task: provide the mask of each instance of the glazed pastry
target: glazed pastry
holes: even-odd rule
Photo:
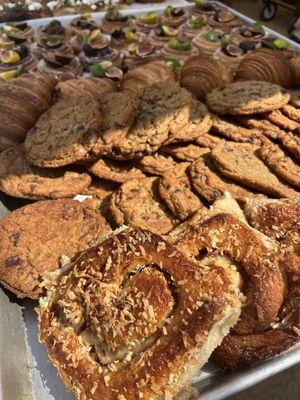
[[[20,45],[13,48],[15,49],[5,50],[0,53],[0,73],[17,71],[22,72],[28,72],[36,70],[37,62],[38,61],[35,56],[31,54],[28,48],[24,43]]]
[[[130,68],[152,61],[160,59],[161,52],[153,46],[149,44],[132,44],[127,50],[123,51],[124,59],[123,64],[126,68]]]
[[[195,95],[200,100],[204,98],[207,93],[214,89],[226,83],[232,82],[233,76],[231,69],[228,65],[220,62],[211,58],[200,55],[188,58],[182,67],[180,74],[180,84]]]
[[[0,85],[0,97],[1,101],[0,116],[0,137],[8,140],[0,140],[2,143],[1,150],[14,144],[21,143],[25,138],[28,131],[35,123],[41,114],[45,112],[51,105],[52,96],[56,81],[50,76],[35,74],[21,76],[20,77]],[[6,142],[7,146],[2,145]]]
[[[205,2],[204,4],[202,0],[195,0],[195,2],[194,6],[191,10],[190,12],[191,16],[195,16],[196,18],[203,17],[209,18],[209,17],[213,16],[218,9],[218,6],[215,4],[211,2]]]
[[[207,18],[204,16],[200,16],[197,18],[198,17],[193,17],[187,20],[184,24],[180,26],[179,31],[179,38],[182,40],[190,40],[197,36],[200,31],[204,29],[202,28],[205,27],[207,23]]]
[[[149,40],[149,43],[157,48],[161,48],[166,44],[169,42],[172,37],[176,37],[179,31],[175,28],[168,26],[164,24],[160,24],[160,25],[151,31],[148,36]]]
[[[187,41],[182,41],[178,39],[174,38],[173,38],[163,47],[162,51],[162,55],[167,58],[174,58],[182,62],[183,62],[188,58],[193,55],[198,54],[198,52],[197,48],[193,45],[191,41],[185,40]]]
[[[188,19],[188,12],[184,8],[178,7],[173,7],[172,5],[168,5],[170,6],[167,6],[164,12],[161,17],[161,20],[163,24],[176,28],[177,28],[182,24]]]
[[[31,49],[32,53],[38,58],[42,58],[46,51],[47,52],[61,50],[63,51],[70,48],[68,44],[70,37],[70,33],[67,29],[62,26],[60,21],[56,20],[52,20],[49,24],[41,26],[35,31],[35,43],[32,44]]]
[[[149,12],[149,13],[138,18],[136,22],[136,26],[138,31],[143,31],[141,32],[149,33],[150,31],[158,26],[160,22],[160,18],[157,13],[153,12]]]
[[[99,49],[99,48],[107,46],[109,44],[109,40],[103,35],[99,29],[88,31],[90,30],[83,30],[77,34],[72,37],[70,41],[70,45],[71,45],[76,54],[79,54],[84,48],[88,53],[88,51],[92,52],[94,48],[95,49]]]
[[[83,70],[78,59],[74,55],[73,51],[52,51],[43,55],[43,59],[39,60],[37,67],[38,72],[50,74],[54,76],[60,80],[63,76],[74,77],[74,78],[82,75]]]
[[[249,42],[255,44],[259,43],[267,37],[267,34],[264,29],[262,24],[258,23],[254,23],[251,25],[247,26],[247,25],[240,27],[234,28],[231,32],[229,36],[229,40],[233,43],[239,46],[241,42]]]
[[[88,30],[89,32],[99,28],[97,24],[89,13],[87,13],[79,16],[73,19],[70,23],[70,25],[71,33],[76,35],[82,32],[83,31],[86,33]]]
[[[148,43],[148,39],[146,34],[142,32],[138,32],[137,33],[135,29],[131,30],[127,29],[129,28],[125,28],[120,30],[115,30],[111,35],[111,45],[112,47],[120,50],[124,49],[128,49],[131,45],[143,43],[146,44]]]
[[[209,18],[209,25],[210,25],[212,29],[219,29],[223,31],[225,33],[229,33],[232,29],[237,27],[242,26],[242,21],[236,16],[229,11],[225,9],[221,9],[221,10],[216,11],[214,15]]]
[[[239,317],[241,300],[237,283],[239,279],[236,268],[224,257],[210,257],[197,262],[185,255],[162,237],[144,229],[136,228],[117,230],[98,245],[83,253],[75,264],[49,283],[47,295],[40,303],[39,316],[39,338],[45,345],[49,356],[67,386],[77,393],[79,398],[92,400],[101,399],[151,399],[155,400],[176,398],[178,393],[188,396],[187,389],[213,350],[222,340]]]
[[[215,53],[215,51],[221,48],[222,44],[222,39],[225,33],[221,30],[205,29],[199,33],[192,41],[193,45],[198,49],[200,53],[204,55],[211,56]]]
[[[112,34],[115,30],[119,30],[123,28],[129,28],[133,27],[134,23],[132,19],[128,16],[123,15],[119,12],[117,8],[113,6],[108,9],[105,16],[102,20],[101,25],[102,30],[107,33]]]

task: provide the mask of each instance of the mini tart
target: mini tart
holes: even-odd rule
[[[67,76],[77,77],[82,75],[83,69],[78,59],[74,57],[74,53],[65,51],[67,52],[56,51],[58,52],[53,52],[45,54],[43,59],[38,62],[37,67],[37,71],[43,73],[50,74],[54,76],[59,79],[62,75]]]
[[[17,47],[13,50],[6,50],[0,54],[0,72],[6,72],[16,70],[21,70],[25,72],[34,71],[37,65],[37,61],[36,57],[30,53],[25,45],[20,45],[22,46]],[[4,60],[7,59],[7,61]]]
[[[94,50],[93,54],[85,50],[87,49],[83,49],[79,56],[84,69],[88,71],[90,66],[107,61],[111,62],[113,67],[119,67],[122,63],[122,57],[120,51],[109,46],[108,46],[98,49],[92,49]]]
[[[213,59],[214,58],[229,65],[229,66],[235,74],[241,62],[244,58],[246,54],[239,46],[235,45],[229,45],[227,46],[223,46],[217,49],[213,55]],[[235,52],[229,53],[226,48],[227,47],[231,47],[237,49],[236,54]]]
[[[197,47],[201,54],[207,55],[211,56],[210,55],[214,54],[217,49],[221,48],[222,44],[221,39],[224,34],[224,32],[220,30],[207,30],[205,29],[197,35],[192,41],[193,45]],[[214,35],[210,35],[211,31],[216,33]]]
[[[212,29],[219,29],[223,31],[225,33],[230,33],[231,30],[237,27],[238,27],[242,26],[242,22],[238,17],[231,13],[227,10],[223,9],[223,10],[216,11],[214,15],[209,18],[209,25],[210,25]]]
[[[136,27],[137,31],[139,31],[143,32],[147,34],[153,29],[154,29],[159,25],[160,21],[160,17],[154,13],[149,13],[146,15],[142,16],[137,19],[136,23]],[[146,22],[145,19],[145,18],[150,15],[152,15],[152,19]]]
[[[171,38],[177,35],[178,31],[177,29],[171,28],[165,25],[166,26],[160,26],[156,28],[151,31],[150,32],[148,36],[150,44],[157,48],[161,48],[170,41]],[[165,34],[169,29],[170,31],[170,35]]]
[[[79,15],[81,16],[75,18],[70,22],[70,26],[71,34],[77,35],[83,31],[90,31],[100,28],[89,13],[86,13],[86,14]]]
[[[13,23],[9,23],[5,25],[4,24],[3,30],[7,37],[12,41],[17,44],[21,44],[27,42],[28,42],[32,39],[34,35],[34,31],[32,27],[31,27],[25,22],[15,22]]]
[[[133,52],[132,49],[128,49],[122,52],[124,57],[123,61],[123,65],[127,68],[131,68],[148,62],[151,61],[157,60],[161,58],[161,54],[160,50],[155,48],[154,46],[145,44],[146,45],[135,46],[135,50]]]
[[[192,18],[186,21],[179,29],[179,36],[181,40],[190,40],[197,36],[204,29],[207,24],[207,19],[205,16],[197,18]]]
[[[162,23],[163,23],[172,27],[176,28],[183,24],[188,18],[189,16],[187,10],[183,8],[179,7],[167,6],[161,18]]]
[[[199,17],[204,16],[208,18],[214,15],[216,11],[216,5],[212,3],[204,3],[198,6],[196,4],[190,11],[190,15],[192,16]]]
[[[249,42],[254,44],[258,44],[259,43],[267,37],[267,33],[263,30],[263,34],[262,32],[256,32],[254,28],[251,27],[253,26],[246,26],[245,24],[245,26],[234,28],[231,32],[229,36],[229,40],[235,44],[239,45],[240,43],[244,41]]]
[[[112,47],[120,50],[122,49],[126,49],[132,45],[132,44],[143,43],[148,43],[148,39],[146,34],[142,32],[131,31],[117,30],[111,34],[111,45]]]
[[[59,51],[65,51],[70,49],[70,46],[68,45],[70,38],[70,32],[63,27],[59,25],[52,27],[48,24],[37,29],[35,33],[35,43],[32,44],[31,49],[32,53],[37,57],[42,59],[45,52]]]
[[[88,46],[92,48],[100,48],[108,46],[109,42],[109,41],[105,36],[100,33],[100,30],[96,29],[97,30],[91,31],[86,30],[84,31],[82,30],[81,32],[71,38],[70,43],[71,46],[77,55],[78,54],[85,48]],[[95,37],[94,33],[99,32],[98,36]]]
[[[168,43],[162,48],[161,53],[164,57],[174,58],[182,62],[183,62],[188,58],[191,56],[199,54],[198,53],[198,51],[196,47],[192,45],[191,46],[190,48],[186,50],[182,50],[174,49],[170,47],[169,43]]]
[[[115,7],[109,8],[104,18],[102,19],[101,23],[101,27],[103,31],[110,34],[114,32],[115,30],[119,30],[123,28],[131,28],[135,25],[134,24],[133,20],[129,17],[121,14]]]
[[[66,43],[69,40],[70,36],[70,31],[61,25],[61,22],[57,20],[52,20],[51,22],[45,25],[41,25],[40,27],[35,30],[34,38],[36,41],[40,41],[41,37],[56,36],[58,36],[62,38],[60,39]]]

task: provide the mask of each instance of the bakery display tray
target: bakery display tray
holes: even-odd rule
[[[0,400],[74,400],[75,396],[71,393],[67,393],[61,380],[57,375],[56,370],[49,362],[45,349],[38,341],[38,330],[36,313],[34,309],[38,304],[30,300],[20,300],[6,290],[0,289]],[[225,372],[213,363],[208,362],[194,381],[195,386],[200,390],[199,400],[219,400],[238,392],[286,369],[300,362],[300,344],[286,352],[274,358],[240,371],[232,373]],[[0,193],[0,219],[14,209],[29,203]],[[158,4],[154,7],[148,5],[134,9],[132,7],[122,12],[126,14],[133,14],[138,16],[154,8],[159,14],[171,1]],[[265,27],[268,33],[286,40],[295,50],[300,51],[300,45]],[[220,3],[216,2],[237,15],[247,23],[253,23],[251,19]],[[48,18],[28,21],[34,28],[54,18]],[[172,1],[173,5],[191,7],[191,3],[183,1]],[[57,17],[62,23],[67,25],[74,16]],[[92,15],[98,21],[103,17],[104,13],[100,12]]]

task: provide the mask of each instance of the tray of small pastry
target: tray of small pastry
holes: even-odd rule
[[[154,8],[120,10],[113,6],[105,13],[101,12],[82,15],[40,19],[3,25],[0,40],[0,78],[7,80],[29,71],[35,71],[49,73],[63,80],[74,77],[90,74],[97,77],[104,76],[120,80],[125,72],[139,65],[154,60],[160,59],[170,64],[176,69],[180,69],[185,59],[193,55],[199,54],[211,56],[230,65],[235,73],[242,62],[258,48],[274,48],[284,57],[289,58],[300,49],[298,44],[225,6],[217,2],[195,5],[182,1],[177,7],[163,4]]]
[[[299,168],[299,91],[263,81],[233,81],[228,66],[213,59],[196,56],[186,63],[179,78],[165,63],[154,61],[128,72],[120,83],[106,78],[82,78],[58,82],[50,75],[25,75],[2,84],[0,90],[3,105],[0,109],[0,171],[1,209],[0,232],[1,330],[1,390],[3,399],[74,399],[73,391],[82,399],[124,399],[198,398],[197,389],[201,399],[221,399],[300,361],[299,334]],[[264,62],[260,70],[275,80],[283,79],[274,64]],[[189,67],[198,78],[192,86],[185,78],[190,76]],[[274,50],[264,51],[265,57],[274,57]],[[294,74],[291,64],[286,73]]]

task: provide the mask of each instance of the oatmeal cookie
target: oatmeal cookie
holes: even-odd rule
[[[251,144],[227,142],[214,148],[211,153],[211,156],[215,165],[221,173],[223,175],[267,195],[272,195],[276,197],[291,197],[297,194],[294,190],[283,184],[279,180],[269,169],[257,155],[257,151],[259,147]]]
[[[95,144],[102,125],[102,116],[99,107],[98,102],[94,99],[87,97],[75,97],[71,99],[58,101],[46,112],[41,116],[35,125],[28,133],[25,142],[25,147],[29,162],[36,166],[43,167],[55,167],[67,165],[82,159],[86,156]]]
[[[160,198],[158,187],[159,178],[152,177],[143,179],[129,181],[121,185],[121,187],[111,196],[110,211],[116,223],[120,226],[126,224],[139,226],[150,230],[155,233],[162,234],[166,234],[172,230],[177,225],[177,221],[171,214]]]
[[[67,170],[63,168],[49,169],[43,169],[36,167],[30,165],[26,158],[24,146],[21,144],[10,148],[0,154],[0,189],[7,194],[15,197],[32,199],[36,200],[43,199],[52,199],[72,197],[81,192],[88,187],[91,182],[91,177],[86,173],[74,170]]]
[[[275,110],[288,103],[290,96],[286,90],[277,85],[268,82],[254,81],[247,81],[245,82],[236,82],[224,85],[223,87],[215,89],[206,96],[206,99],[209,109],[218,114],[247,115],[255,113],[261,113]]]
[[[62,258],[74,259],[79,253],[96,244],[101,236],[107,234],[110,229],[101,215],[78,202],[70,199],[61,199],[57,200],[46,200],[27,205],[14,211],[0,221],[0,282],[20,297],[39,298],[44,292],[42,285],[43,275],[60,267]]]

